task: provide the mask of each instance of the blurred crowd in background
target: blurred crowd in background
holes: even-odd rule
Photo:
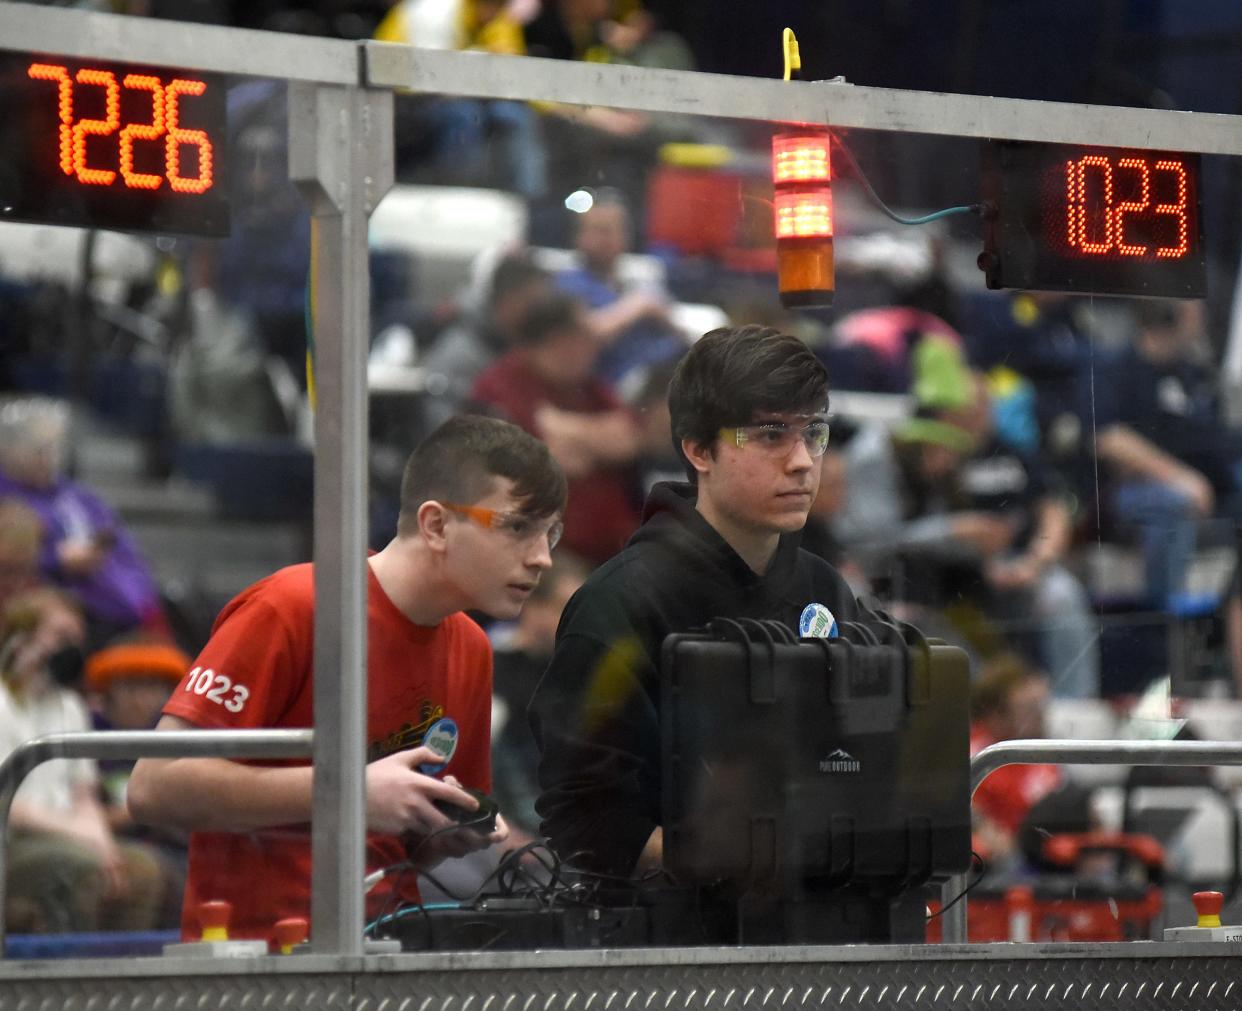
[[[985,291],[980,274],[959,268],[977,252],[977,222],[901,230],[878,222],[851,178],[838,185],[838,300],[831,311],[784,312],[776,296],[767,153],[772,127],[594,108],[398,95],[396,187],[372,224],[370,513],[374,546],[393,534],[401,469],[417,439],[457,411],[496,413],[543,439],[571,479],[563,547],[518,623],[489,627],[496,648],[496,795],[519,836],[534,837],[534,749],[523,712],[552,648],[560,608],[593,567],[617,552],[641,521],[644,495],[656,481],[684,479],[670,436],[665,393],[677,360],[702,332],[727,323],[767,323],[802,337],[827,364],[833,387],[832,437],[804,546],[836,564],[861,596],[968,650],[983,675],[975,744],[1039,732],[1046,700],[1128,701],[1160,681],[1182,696],[1235,696],[1242,681],[1242,588],[1237,573],[1242,447],[1220,377],[1231,288],[1219,284],[1205,303]],[[313,415],[307,394],[309,218],[287,176],[285,95],[278,82],[237,80],[229,91],[232,235],[220,241],[76,235],[70,248],[34,229],[5,225],[0,243],[0,751],[40,733],[101,727],[146,729],[206,638],[216,611],[245,581],[166,578],[170,558],[192,545],[147,536],[153,500],[177,487],[203,491],[215,527],[289,531],[287,563],[310,558]],[[82,762],[47,765],[29,779],[13,809],[9,879],[10,931],[169,928],[177,923],[183,842],[135,829],[123,809],[125,770]],[[252,26],[505,53],[693,70],[696,50],[649,9],[609,0],[407,1],[316,10],[245,4]],[[859,133],[844,140],[913,206],[938,196],[916,185],[926,138],[900,142]],[[102,432],[134,449],[138,462],[126,479],[150,501],[108,494],[90,481],[92,448]],[[1011,854],[1024,807],[984,821],[980,846]],[[977,181],[970,147],[958,172],[931,173],[968,196]],[[31,252],[43,241],[74,252],[43,272]],[[1031,803],[1057,783],[1047,772],[1022,786]]]

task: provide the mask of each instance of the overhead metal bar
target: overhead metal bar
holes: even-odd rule
[[[67,57],[193,68],[200,71],[332,84],[356,85],[359,80],[358,51],[356,42],[287,34],[49,7],[25,3],[0,3],[0,49],[56,54]]]
[[[424,50],[388,43],[365,43],[366,84],[465,97],[528,100],[603,106],[653,112],[779,122],[827,123],[832,126],[980,138],[1007,139],[1242,155],[1242,116],[1114,107],[864,87],[836,81],[799,82],[477,53]]]

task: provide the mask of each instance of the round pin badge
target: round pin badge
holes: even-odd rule
[[[438,774],[451,760],[458,744],[459,732],[457,725],[453,719],[445,717],[436,721],[429,726],[421,743],[442,757],[442,761],[424,763],[419,766],[419,771],[428,775]]]
[[[831,611],[825,606],[819,603],[809,603],[801,613],[799,624],[799,634],[805,638],[833,638],[838,636],[838,628],[836,620]]]

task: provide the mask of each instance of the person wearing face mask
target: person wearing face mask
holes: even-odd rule
[[[150,850],[141,844],[117,843],[98,798],[98,775],[94,762],[79,759],[48,762],[36,767],[23,782],[13,802],[9,824],[11,835],[7,873],[7,925],[15,933],[48,933],[152,929],[163,897],[160,870]],[[59,682],[80,669],[85,628],[81,612],[71,600],[54,589],[42,588],[14,595],[0,614],[0,755],[10,754],[26,740],[52,733],[89,731],[90,721],[82,698]]]
[[[65,402],[45,397],[19,397],[0,402],[0,495],[23,503],[37,514],[44,527],[38,566],[45,581],[72,593],[82,606],[87,623],[87,641],[93,646],[101,645],[117,634],[141,628],[156,634],[170,635],[155,581],[133,538],[126,532],[116,514],[90,489],[64,475],[69,433],[69,412]]]

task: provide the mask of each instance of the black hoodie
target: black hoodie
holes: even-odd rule
[[[659,656],[667,635],[702,628],[714,617],[776,619],[797,631],[801,610],[814,601],[827,606],[838,620],[854,620],[861,609],[843,578],[827,563],[799,548],[799,534],[783,535],[767,573],[758,576],[695,509],[695,489],[689,484],[656,484],[648,500],[643,523],[622,552],[596,570],[567,605],[560,622],[554,655],[530,705],[531,724],[541,752],[539,812],[543,831],[559,855],[582,868],[629,877],[646,842],[661,820]]]

